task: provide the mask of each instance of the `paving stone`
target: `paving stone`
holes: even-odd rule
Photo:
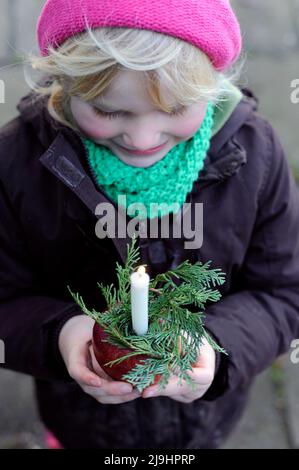
[[[269,120],[278,133],[288,158],[292,165],[299,167],[299,159],[297,131],[297,124],[299,120],[299,105],[291,102],[291,93],[295,90],[290,86],[293,80],[299,78],[299,63],[298,59],[299,43],[299,29],[293,20],[295,16],[299,20],[299,0],[291,0],[283,2],[276,0],[263,0],[262,2],[250,0],[233,0],[233,4],[239,19],[244,36],[244,50],[248,58],[240,81],[240,85],[249,86],[259,98],[260,113]]]
[[[292,447],[299,450],[299,362],[293,363],[290,358],[290,355],[286,355],[281,361],[284,374],[284,386],[286,398],[286,416],[288,428],[289,437]],[[297,362],[299,357],[299,353],[297,353]]]
[[[11,449],[9,450],[16,449],[46,449],[44,443],[38,436],[28,433],[23,432],[17,434],[7,435],[4,437],[0,437],[0,449]]]
[[[259,2],[251,0],[232,0],[232,4],[236,11],[242,27],[242,32],[244,44],[250,55],[253,53],[259,55],[266,55],[276,60],[284,57],[286,51],[296,49],[298,44],[297,30],[292,19],[293,6],[293,2],[287,1],[282,2],[279,0],[264,0]]]
[[[2,80],[4,84],[4,91],[5,89],[4,98],[5,96],[4,103],[0,103],[0,126],[2,126],[12,119],[18,115],[18,110],[17,112],[16,106],[20,98],[24,95],[29,92],[30,89],[25,80],[22,66],[18,65],[8,65],[6,68],[0,67],[0,80]]]
[[[33,448],[29,446],[37,446],[41,447],[43,444],[43,437],[44,428],[40,421],[34,397],[34,388],[32,378],[26,375],[13,372],[8,370],[0,369],[0,448]]]
[[[17,52],[20,54],[30,52],[34,47],[36,53],[37,51],[36,28],[37,20],[43,5],[45,3],[44,0],[17,0],[15,32]]]
[[[281,411],[277,406],[276,399],[271,376],[271,369],[268,369],[258,376],[252,389],[248,405],[241,420],[228,440],[222,447],[224,449],[286,449],[290,448],[287,436],[287,431]]]
[[[9,0],[2,0],[1,3],[0,27],[0,60],[8,57],[8,46],[9,38],[11,38],[11,28],[9,28],[9,20],[8,22],[9,14]]]
[[[268,119],[278,134],[289,162],[299,165],[298,139],[298,133],[297,129],[299,120],[299,104],[292,103],[291,98],[291,94],[294,90],[291,86],[292,81],[299,77],[299,63],[297,63],[292,55],[286,63],[282,64],[267,57],[255,57],[246,67],[243,74],[246,74],[246,80],[242,77],[242,82],[251,88],[257,96],[259,100],[259,113]]]

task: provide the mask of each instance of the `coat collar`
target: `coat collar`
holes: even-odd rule
[[[110,202],[116,208],[115,203],[108,196],[97,190],[92,180],[88,175],[81,162],[69,139],[67,139],[65,133],[60,131],[48,149],[38,160],[55,176],[72,191],[73,191],[95,216],[97,204]],[[124,263],[126,259],[127,244],[130,244],[130,239],[127,235],[125,238],[115,237],[114,233],[109,233],[110,226],[115,226],[116,233],[118,233],[118,223],[122,221],[127,223],[125,211],[118,210],[117,217],[113,217],[113,224],[107,224],[108,234],[113,241],[120,256]],[[71,212],[70,206],[66,205],[68,211]],[[110,213],[107,213],[107,217],[109,217]]]

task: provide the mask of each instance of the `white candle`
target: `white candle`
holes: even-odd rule
[[[145,271],[144,266],[140,266],[136,272],[132,273],[131,278],[131,305],[132,323],[133,329],[137,335],[145,335],[148,330],[148,307],[149,285],[150,279],[149,275]]]

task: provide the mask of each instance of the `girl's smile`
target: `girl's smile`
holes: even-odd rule
[[[151,149],[144,151],[137,150],[125,148],[122,146],[119,147],[121,148],[127,152],[127,153],[135,155],[151,155],[163,149],[167,143],[166,141],[166,143],[152,149]]]

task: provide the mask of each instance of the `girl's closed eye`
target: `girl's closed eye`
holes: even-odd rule
[[[98,108],[94,106],[92,108],[95,114],[98,115],[105,117],[109,119],[115,119],[119,117],[122,117],[130,113],[125,112],[112,112],[110,113],[103,111]],[[186,112],[186,106],[185,108],[184,106],[178,109],[177,109],[170,113],[168,113],[170,117],[179,116],[181,116],[185,114]]]
[[[119,117],[123,117],[126,113],[124,112],[114,112],[108,113],[101,110],[94,106],[92,108],[95,114],[98,115],[106,117],[110,119],[114,119]]]

